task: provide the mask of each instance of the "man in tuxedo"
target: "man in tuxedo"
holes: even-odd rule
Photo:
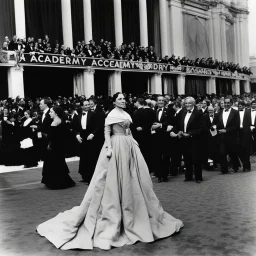
[[[167,182],[168,180],[169,171],[170,163],[170,146],[168,142],[169,142],[169,134],[167,131],[167,126],[169,125],[170,119],[169,111],[164,107],[165,103],[165,98],[162,96],[158,96],[157,100],[157,104],[158,108],[155,112],[155,120],[152,126],[152,135],[153,145],[154,152],[152,157],[153,157],[154,170],[155,174],[158,179],[158,183],[162,181]]]
[[[18,49],[17,37],[18,36],[14,35],[12,40],[11,41],[8,46],[9,50],[14,51]]]
[[[251,115],[251,128],[253,137],[252,144],[252,154],[255,155],[256,153],[256,128],[255,130],[256,125],[255,121],[256,111],[256,100],[253,100],[251,103],[251,107],[250,111]]]
[[[231,108],[233,101],[229,98],[224,98],[224,110],[219,113],[216,117],[213,122],[217,129],[219,136],[220,144],[219,142],[220,149],[219,147],[220,156],[221,174],[233,173],[228,171],[228,163],[227,159],[228,154],[233,164],[234,171],[238,171],[237,152],[237,147],[238,133],[240,125],[240,120],[238,111]]]
[[[50,107],[49,109],[50,103],[50,101],[47,98],[41,99],[39,106],[41,111],[42,111],[42,116],[39,121],[39,126],[33,125],[32,128],[37,129],[38,141],[38,146],[40,149],[40,157],[43,161],[47,148],[48,144],[47,146],[48,141],[47,138],[49,131],[50,125],[51,127],[52,120],[49,113],[50,113]]]
[[[79,116],[75,119],[74,128],[74,133],[80,145],[80,153],[79,172],[82,177],[82,182],[90,183],[92,177],[94,172],[95,164],[93,156],[95,154],[94,149],[94,137],[98,130],[97,131],[96,117],[94,113],[90,110],[90,106],[89,101],[85,100],[82,107],[82,113],[78,115]]]
[[[200,111],[204,113],[202,114],[206,114],[208,111],[209,102],[205,100],[203,100],[201,104],[201,108]]]
[[[93,170],[95,169],[98,158],[105,140],[104,136],[105,118],[105,114],[102,109],[100,105],[97,100],[98,99],[92,98],[90,98],[89,101],[90,106],[90,110],[94,113],[96,121],[96,129],[94,134],[93,143],[94,153],[91,160],[93,162],[94,160],[94,163],[92,165],[94,166]]]
[[[202,141],[203,137],[202,135],[204,127],[203,113],[197,110],[195,106],[196,103],[194,98],[188,96],[185,100],[185,105],[186,111],[182,112],[179,119],[176,124],[173,130],[170,134],[172,138],[178,137],[180,140],[180,150],[184,158],[186,168],[185,175],[185,181],[193,181],[193,171],[195,174],[195,179],[197,183],[201,183],[203,181],[202,174]]]
[[[238,107],[240,119],[239,140],[239,150],[238,155],[243,165],[243,171],[248,173],[251,169],[250,159],[250,155],[252,140],[251,118],[251,112],[249,109],[245,109],[245,104],[243,101],[239,102]]]
[[[176,138],[174,138],[170,136],[171,154],[171,161],[170,170],[171,176],[176,176],[178,173],[178,169],[181,165],[181,161],[182,155],[179,145],[179,140],[176,136]],[[181,103],[180,101],[175,101],[173,104],[173,108],[174,112],[172,113],[171,124],[170,122],[171,128],[172,128],[176,126],[179,119],[183,112],[182,108]]]
[[[214,119],[217,118],[218,113],[214,113],[214,109],[212,106],[208,106],[207,112],[205,115],[204,113],[205,130],[204,134],[205,138],[205,142],[203,148],[203,152],[205,152],[205,156],[204,163],[207,164],[207,168],[209,169],[208,160],[209,159],[213,160],[213,165],[216,166],[218,161],[219,161],[219,142],[218,137],[216,131],[216,127],[213,122]]]
[[[133,114],[133,135],[135,139],[138,143],[142,154],[149,168],[149,157],[150,150],[149,152],[151,145],[147,143],[150,138],[150,129],[153,123],[154,122],[152,122],[150,127],[147,126],[148,122],[148,118],[147,111],[145,111],[144,107],[145,103],[144,99],[140,98],[138,98],[135,104],[137,108],[137,109]]]

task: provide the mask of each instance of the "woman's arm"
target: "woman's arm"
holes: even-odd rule
[[[108,148],[107,152],[107,156],[109,159],[112,155],[112,151],[111,138],[111,125],[106,125],[104,131],[106,146]]]

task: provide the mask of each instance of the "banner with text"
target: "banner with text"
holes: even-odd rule
[[[87,58],[83,57],[67,56],[48,54],[41,54],[37,53],[33,54],[29,53],[27,54],[22,54],[19,59],[19,63],[35,64],[46,65],[67,66],[88,67],[95,68],[120,69],[125,69],[146,71],[178,73],[182,72],[191,75],[217,76],[243,78],[245,74],[241,74],[236,72],[232,73],[231,71],[217,70],[205,68],[188,66],[175,66],[168,64],[160,63],[144,62],[140,62],[124,60],[101,59]]]

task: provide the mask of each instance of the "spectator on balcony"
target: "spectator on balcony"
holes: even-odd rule
[[[5,43],[6,41],[8,45],[10,42],[10,41],[8,36],[5,36]]]
[[[88,43],[84,49],[84,53],[86,57],[92,57],[92,50],[91,52],[90,47]]]
[[[34,51],[33,43],[31,40],[26,47],[25,49],[25,53],[35,52]]]
[[[8,43],[6,42],[4,42],[3,45],[2,50],[8,51],[9,49]]]
[[[47,43],[46,47],[44,51],[46,53],[52,53],[53,51],[51,46],[50,43]]]
[[[169,64],[174,65],[176,64],[175,56],[173,53],[170,59],[169,57],[168,63],[169,61]]]
[[[17,38],[16,35],[14,35],[12,40],[11,41],[8,46],[9,50],[13,51],[17,50],[18,46]]]
[[[150,46],[148,50],[148,57],[151,61],[152,58],[156,58],[156,52],[155,54],[153,46]]]
[[[17,49],[20,53],[23,53],[24,52],[26,47],[23,43],[22,39],[18,39],[17,42],[18,42]]]

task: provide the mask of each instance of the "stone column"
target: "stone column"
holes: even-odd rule
[[[221,47],[221,43],[220,37],[221,39],[220,28],[220,23],[219,12],[217,8],[213,8],[212,11],[212,17],[213,29],[213,33],[214,51],[214,55],[215,59],[222,60]]]
[[[239,40],[240,40],[239,37],[239,23],[238,18],[235,18],[234,27],[234,43],[235,47],[234,60],[235,63],[240,63],[240,55]]]
[[[159,4],[160,20],[160,28],[161,46],[161,52],[162,56],[168,55],[168,39],[167,22],[167,4],[166,0],[159,0]]]
[[[250,81],[249,80],[245,80],[243,83],[244,85],[244,89],[245,93],[250,93],[251,91]]]
[[[249,37],[248,20],[248,16],[247,14],[243,14],[245,15],[244,24],[244,35],[245,43],[244,41],[245,46],[244,47],[245,51],[244,58],[244,65],[248,67],[249,67],[249,57],[250,59],[249,50]]]
[[[95,95],[94,78],[94,75],[95,71],[96,70],[88,68],[83,71],[83,76],[82,78],[83,82],[82,87],[82,91],[83,91],[86,98],[88,98],[92,95]]]
[[[78,71],[78,72],[74,74],[73,79],[73,92],[74,96],[76,93],[78,96],[85,95],[84,89],[83,86],[83,71]]]
[[[109,96],[113,96],[114,94],[118,92],[122,92],[122,86],[121,75],[122,71],[121,70],[117,70],[111,73],[110,74],[108,80],[108,94]]]
[[[185,83],[186,75],[184,74],[179,74],[181,75],[177,75],[177,89],[178,95],[185,95]]]
[[[210,77],[207,79],[206,86],[206,93],[209,94],[216,94],[216,78],[214,77]]]
[[[226,39],[226,19],[225,15],[221,14],[220,16],[221,22],[220,20],[221,34],[221,50],[222,60],[226,62],[227,60],[227,56]]]
[[[23,68],[11,67],[8,70],[8,96],[12,98],[16,98],[18,96],[22,98],[24,98],[24,87],[23,72]]]
[[[180,1],[171,1],[169,4],[169,17],[171,29],[171,34],[170,38],[171,42],[171,54],[176,54],[174,55],[179,56],[182,58],[184,55],[184,48],[183,29],[183,12],[182,5]],[[165,32],[166,34],[167,36],[167,32]]]
[[[147,4],[146,0],[139,0],[139,7],[140,25],[140,45],[146,47],[148,46],[148,32],[147,15]]]
[[[85,42],[88,43],[90,42],[88,41],[92,39],[92,27],[91,10],[91,0],[83,0],[84,17],[84,28]]]
[[[73,46],[73,38],[72,27],[71,8],[71,0],[61,0],[62,18],[63,39],[63,42],[66,47],[70,47],[72,50]]]
[[[161,96],[163,92],[162,91],[162,84],[161,73],[154,73],[156,74],[152,74],[150,78],[149,88],[148,89],[149,93],[156,94],[160,94]]]
[[[243,18],[240,14],[239,19],[239,39],[240,55],[240,63],[239,63],[241,67],[244,66],[244,46],[245,48],[244,39],[244,33],[243,22]]]
[[[240,81],[241,80],[235,79],[233,80],[232,81],[232,93],[236,95],[240,95]]]
[[[115,41],[116,47],[119,47],[123,42],[123,38],[122,21],[122,11],[121,0],[114,0],[114,12],[115,30]]]
[[[17,38],[26,38],[26,34],[25,11],[24,0],[14,0],[14,6],[15,16],[15,20],[16,32]]]

